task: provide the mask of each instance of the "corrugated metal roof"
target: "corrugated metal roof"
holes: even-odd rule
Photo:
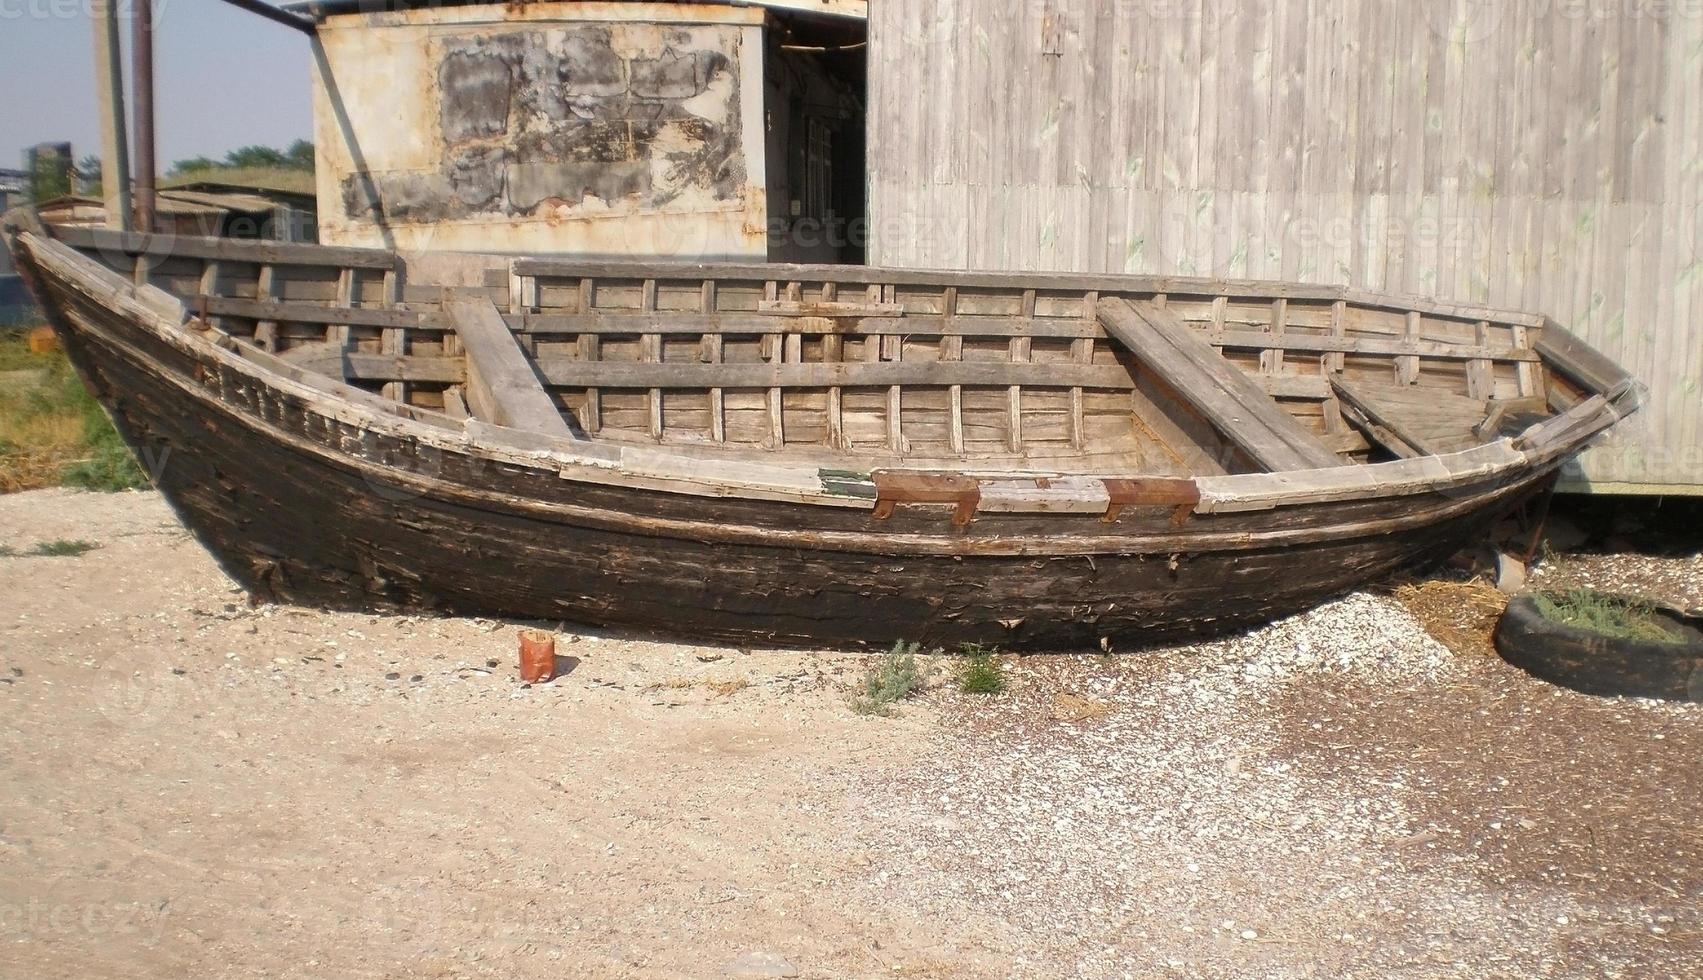
[[[278,207],[278,203],[263,197],[242,194],[208,193],[179,190],[160,190],[156,197],[156,211],[163,215],[217,215],[227,213],[254,215],[268,215]],[[104,202],[97,197],[78,195],[55,197],[36,206],[43,212],[84,209],[96,209],[104,211]]]
[[[267,167],[219,168],[193,171],[165,179],[162,183],[164,189],[186,189],[217,192],[250,193],[263,196],[278,195],[289,197],[313,198],[315,194],[314,172],[307,170]]]

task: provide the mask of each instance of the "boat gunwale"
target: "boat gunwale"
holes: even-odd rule
[[[604,530],[665,539],[689,539],[721,544],[789,548],[889,556],[1021,558],[1109,555],[1164,555],[1246,551],[1399,533],[1461,517],[1516,493],[1542,476],[1538,471],[1521,472],[1516,479],[1497,480],[1473,495],[1451,500],[1429,511],[1328,525],[1259,531],[1176,528],[1167,533],[1142,535],[1010,534],[982,538],[945,533],[882,533],[825,529],[795,530],[689,519],[634,515],[630,512],[572,504],[550,503],[453,480],[425,476],[375,462],[362,455],[336,451],[276,425],[177,373],[161,372],[159,378],[192,399],[210,404],[243,428],[315,463],[352,470],[371,486],[390,485],[406,495],[490,510],[502,510]],[[122,348],[122,356],[144,363],[148,357],[124,339],[109,336],[101,326],[82,330],[102,344]],[[445,448],[471,456],[482,447],[468,443]],[[526,468],[528,459],[501,459],[499,463]],[[624,481],[622,489],[667,489]],[[283,385],[270,389],[286,395],[296,395]],[[355,425],[347,419],[325,414],[335,422]],[[114,311],[135,318],[136,308]]]
[[[343,381],[298,370],[191,317],[182,299],[150,284],[138,286],[55,237],[38,223],[18,227],[9,215],[10,237],[43,263],[98,302],[128,301],[131,320],[190,355],[209,358],[257,383],[290,393],[343,422],[404,437],[435,448],[484,455],[496,462],[553,471],[565,479],[698,496],[735,497],[867,509],[876,498],[875,473],[939,473],[898,466],[861,470],[853,456],[828,486],[821,466],[779,462],[753,451],[730,449],[711,461],[670,448],[550,439],[472,419],[463,422],[429,410],[388,402]],[[1579,448],[1637,408],[1641,386],[1616,367],[1618,383],[1519,435],[1458,452],[1349,467],[1187,478],[1199,489],[1193,512],[1205,514],[1434,493],[1534,472]],[[1207,284],[1222,293],[1227,281],[1155,277],[1062,277],[938,272],[922,273],[835,266],[747,266],[548,263],[537,259],[511,259],[513,270],[596,269],[599,275],[703,276],[890,281],[939,276],[956,283],[1019,286],[1035,282],[1151,290],[1158,284]],[[1130,472],[1049,476],[1039,472],[966,466],[950,472],[986,484],[1023,486],[1021,511],[1076,517],[1105,502],[1104,487],[1092,488],[1094,481],[1141,479]],[[266,243],[258,248],[284,249],[323,265],[345,249]],[[1277,291],[1285,284],[1267,284],[1264,298],[1313,291],[1321,298],[1345,298],[1359,292],[1341,287],[1295,287],[1288,293]],[[407,261],[398,253],[361,249],[369,260]],[[1579,344],[1544,316],[1520,315]],[[141,238],[106,232],[117,243]]]

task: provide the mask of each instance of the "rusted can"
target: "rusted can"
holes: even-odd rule
[[[520,650],[519,665],[521,680],[525,683],[545,683],[554,678],[555,638],[552,633],[539,630],[525,630],[520,633]]]
[[[41,354],[50,353],[58,349],[57,337],[49,327],[43,326],[31,330],[27,336],[27,346],[32,353]]]

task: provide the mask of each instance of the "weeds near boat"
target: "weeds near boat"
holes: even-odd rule
[[[917,661],[918,644],[901,641],[873,668],[865,675],[861,693],[850,702],[854,712],[861,715],[887,717],[896,714],[896,703],[913,693],[923,682],[923,672]]]
[[[997,659],[998,648],[971,643],[964,643],[958,652],[963,659],[958,671],[959,688],[963,693],[990,695],[1002,693],[1006,689],[1007,683],[1002,666]]]
[[[1550,621],[1614,639],[1663,643],[1679,643],[1683,639],[1656,617],[1653,604],[1635,599],[1627,599],[1579,588],[1561,592],[1539,594],[1534,597],[1538,613]]]
[[[0,337],[0,370],[16,374],[0,387],[0,493],[63,485],[99,491],[115,491],[148,486],[148,481],[94,398],[86,391],[62,352],[36,353],[29,350],[24,334]]]

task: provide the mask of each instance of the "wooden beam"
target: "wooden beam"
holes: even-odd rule
[[[1344,412],[1372,438],[1399,457],[1408,458],[1436,455],[1436,450],[1406,423],[1378,404],[1378,400],[1338,375],[1331,375],[1330,384],[1349,411]]]
[[[1546,366],[1595,394],[1607,394],[1633,377],[1627,371],[1554,321],[1546,319],[1533,347]]]
[[[444,305],[464,349],[467,361],[467,400],[475,418],[556,438],[574,439],[572,432],[494,304],[488,298],[450,295]]]
[[[1066,362],[1037,363],[997,361],[861,361],[793,363],[747,362],[714,364],[681,362],[659,364],[629,361],[584,362],[575,359],[545,356],[537,359],[538,369],[552,385],[563,387],[594,387],[612,389],[767,389],[853,387],[878,387],[894,389],[916,386],[942,389],[954,385],[973,387],[1023,387],[1045,389],[1129,390],[1135,386],[1127,369],[1117,365],[1084,365]]]
[[[684,313],[601,312],[588,315],[541,313],[509,318],[511,325],[533,334],[745,334],[831,334],[850,337],[897,335],[912,337],[1014,337],[1074,339],[1103,339],[1107,334],[1095,323],[1079,319],[984,315],[873,317],[843,319],[726,312],[712,314]],[[1373,336],[1323,335],[1288,332],[1281,336],[1262,331],[1214,329],[1201,331],[1212,345],[1230,349],[1319,354],[1340,352],[1390,356],[1405,355],[1453,360],[1538,361],[1540,356],[1531,350]]]
[[[122,233],[130,232],[132,227],[130,172],[126,126],[124,90],[118,19],[118,0],[94,0],[91,17],[95,71],[95,85],[101,120],[102,172],[102,187],[107,228]]]
[[[1225,360],[1206,340],[1177,316],[1152,304],[1109,298],[1098,303],[1099,320],[1108,333],[1164,380],[1167,385],[1212,423],[1258,465],[1273,471],[1302,470],[1344,465],[1344,461],[1279,406],[1245,374]]]
[[[152,256],[161,259],[177,257],[224,260],[256,264],[301,265],[325,268],[348,267],[387,269],[395,268],[399,260],[395,254],[384,250],[287,243],[254,240],[181,236],[152,236],[91,228],[55,226],[53,237],[75,248]]]

